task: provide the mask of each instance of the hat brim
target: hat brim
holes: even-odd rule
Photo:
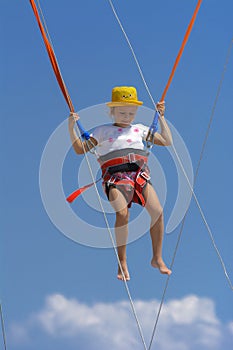
[[[110,102],[106,103],[108,107],[114,107],[121,106],[134,105],[139,106],[143,104],[143,102],[141,101],[131,100],[130,102],[130,100],[126,102]]]

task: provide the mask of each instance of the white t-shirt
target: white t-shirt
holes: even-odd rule
[[[93,137],[98,141],[97,151],[100,156],[105,155],[110,152],[122,149],[128,148],[139,149],[143,150],[144,146],[143,141],[145,141],[148,133],[149,128],[141,124],[136,124],[123,128],[118,126],[112,125],[103,125],[96,128],[91,135]]]

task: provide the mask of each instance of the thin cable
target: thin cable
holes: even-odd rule
[[[33,0],[29,0],[31,4],[42,34],[52,65],[60,87],[64,90],[64,96],[68,104],[71,113],[74,113],[74,108],[66,87],[60,70],[58,64],[53,47],[52,46],[52,42],[45,19],[43,12],[40,5],[39,0],[36,1],[39,5],[41,16],[43,18],[44,26],[40,19],[39,13]],[[123,278],[125,287],[130,301],[131,306],[137,325],[142,342],[145,350],[147,350],[146,344],[144,338],[142,331],[136,312],[132,298],[127,283],[120,260],[117,251],[108,221],[102,202],[95,180],[89,160],[87,156],[85,148],[83,142],[82,143],[83,150],[90,174],[94,183],[95,189],[97,196],[104,218],[106,225],[117,259]],[[75,126],[79,136],[81,140],[82,139],[80,131],[75,122]],[[86,143],[90,151],[91,147],[87,141]]]
[[[3,313],[2,309],[2,305],[0,302],[0,310],[1,324],[3,339],[4,346],[4,350],[7,350],[6,341],[6,335],[4,321]]]
[[[147,84],[142,70],[136,55],[132,45],[127,35],[121,22],[114,6],[111,0],[108,0],[113,12],[118,23],[127,42],[132,54],[136,64],[141,77],[144,84],[146,90],[151,100],[156,111],[157,111],[156,103],[155,102],[149,88]]]
[[[195,201],[203,221],[209,234],[215,249],[218,256],[224,272],[231,289],[232,289],[232,284],[228,275],[225,265],[221,256],[214,241],[213,235],[207,221],[203,211],[191,184],[188,177],[181,160],[175,147],[172,143],[171,147],[173,151],[184,175],[193,197]],[[135,60],[137,67],[139,67],[139,72],[142,78],[144,84],[153,104],[154,104],[154,100],[151,94],[148,86],[143,75],[141,67],[139,66],[137,58],[135,53],[126,33],[120,20],[118,16],[111,0],[108,0],[110,4],[114,14],[125,37]],[[159,118],[160,122],[163,123],[162,118]],[[198,6],[200,5],[201,1],[198,1]],[[164,123],[164,127],[167,128],[167,127]],[[177,67],[177,62],[176,65]]]
[[[173,149],[180,165],[187,182],[189,187],[190,187],[192,193],[192,197],[193,197],[195,201],[205,226],[212,241],[213,245],[221,264],[226,278],[228,282],[231,289],[233,290],[233,287],[223,260],[218,249],[216,244],[214,240],[213,234],[208,223],[204,213],[197,197],[188,178],[187,173],[186,173],[182,163],[175,148],[175,146]]]
[[[229,61],[233,43],[233,38],[232,38],[229,46],[228,49],[225,62],[224,65],[221,77],[218,87],[217,92],[214,103],[212,108],[211,115],[207,129],[204,141],[202,147],[199,160],[196,171],[195,178],[196,179],[197,176],[199,171],[200,164],[202,160],[206,144],[209,134],[210,129],[213,119],[217,103],[220,93],[222,86],[222,85],[227,68],[228,63]],[[194,181],[195,184],[195,180]]]
[[[42,8],[40,4],[40,0],[36,0],[38,8],[39,8],[40,16],[42,18],[42,22],[46,32],[48,38],[52,48],[53,48],[54,53],[55,57],[56,57],[56,56],[53,44],[49,33],[47,25],[44,14],[43,13]]]
[[[214,248],[221,263],[226,279],[232,291],[233,289],[232,283],[227,272],[227,270],[223,260],[215,242],[213,235],[206,219],[203,211],[191,185],[185,170],[178,154],[173,144],[172,145],[173,150],[184,174],[191,191],[196,203],[202,218],[212,242]],[[139,64],[135,53],[126,33],[120,20],[113,5],[111,0],[108,0],[110,4],[114,14],[124,35],[132,53],[141,76],[144,84],[153,104],[155,105],[154,100],[151,94],[142,72],[142,70]],[[152,338],[148,350],[150,350],[160,314],[165,296],[169,281],[170,276],[168,276],[166,284],[162,298],[162,302],[160,305],[159,310],[154,329],[153,328]],[[171,267],[173,266],[181,237],[187,212],[186,211],[182,224],[180,234],[178,238],[177,243],[172,261]],[[197,169],[196,176],[197,176],[199,169],[201,160],[203,156],[205,145],[207,140],[210,127],[212,121],[210,121],[206,135],[203,145]],[[218,96],[220,91],[223,78],[221,80],[212,114],[214,114],[214,111]],[[201,2],[199,0],[198,5],[199,6]],[[195,179],[194,182],[195,185]]]
[[[97,186],[95,182],[95,178],[86,152],[83,142],[82,141],[82,146],[84,154],[92,180],[94,184],[95,189],[99,204],[103,215],[107,230],[109,234],[109,235],[119,267],[122,274],[124,283],[128,296],[131,306],[134,317],[136,321],[137,327],[145,350],[148,350],[145,341],[142,330],[136,311],[127,282],[118,254],[117,250],[108,220],[108,219],[103,206],[101,197],[98,190]],[[75,123],[75,127],[78,134],[79,138],[81,138],[81,134],[78,128]]]
[[[230,56],[233,42],[233,39],[232,39],[228,49],[225,62],[221,76],[220,81],[218,85],[217,92],[212,109],[207,129],[202,146],[198,163],[195,174],[194,181],[194,186],[195,186],[199,172],[200,167],[204,152],[206,147],[207,141],[214,116],[217,103],[226,71]],[[160,304],[156,318],[152,333],[152,335],[148,349],[150,350],[152,345],[153,340],[157,327],[160,315],[164,301],[170,278],[168,275],[165,285]],[[178,237],[170,267],[171,270],[173,267],[177,253],[185,223],[188,212],[187,211],[182,221],[181,226]],[[233,289],[231,281],[228,275],[223,261],[211,234],[210,237],[223,267],[224,272],[231,289]]]

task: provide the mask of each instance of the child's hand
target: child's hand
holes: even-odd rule
[[[69,116],[69,127],[73,128],[77,120],[78,121],[80,118],[77,113],[75,113],[71,112]]]
[[[157,108],[160,114],[160,116],[164,116],[165,110],[165,101],[160,101],[162,102],[158,102],[156,105]]]

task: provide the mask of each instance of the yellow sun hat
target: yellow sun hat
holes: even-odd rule
[[[108,108],[109,107],[113,107],[129,105],[142,105],[143,103],[142,101],[138,101],[137,95],[137,91],[135,87],[121,86],[119,87],[114,87],[112,90],[112,101],[107,103]]]

